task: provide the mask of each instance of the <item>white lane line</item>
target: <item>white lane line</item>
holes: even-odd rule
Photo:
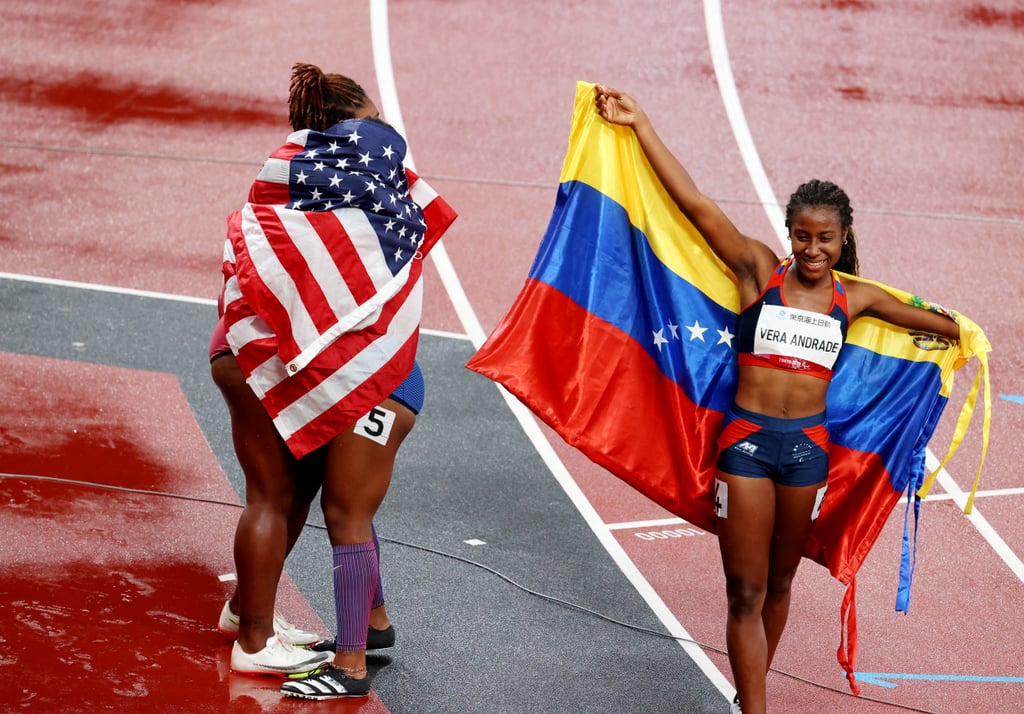
[[[504,388],[497,384],[500,392],[539,455],[614,561],[672,636],[683,639],[680,645],[720,691],[731,690],[731,684],[697,644],[691,642],[692,638],[628,556],[622,547],[607,528],[592,505],[561,461],[531,412]],[[387,119],[404,136],[390,58],[387,25],[387,0],[370,0],[375,65],[382,105]],[[442,278],[462,323],[477,349],[486,337],[455,274],[445,252],[444,257],[447,262]],[[431,257],[438,251],[439,244],[430,252]]]
[[[145,291],[124,287],[51,278],[22,274],[0,272],[0,280],[12,280],[53,286],[64,287],[137,297],[141,297],[211,306],[217,306],[217,300],[183,295],[151,291]],[[456,340],[470,340],[468,336],[463,334],[425,328],[420,329],[421,334]]]
[[[604,526],[610,530],[626,530],[650,528],[687,524],[687,520],[677,517],[636,521],[608,523]],[[1017,496],[1024,496],[1024,487],[1015,487],[1002,489],[980,490],[975,494],[975,500],[990,497]],[[956,493],[930,494],[925,503],[931,503],[941,501],[953,501],[962,509],[966,501],[967,495],[956,487]],[[897,501],[897,505],[903,505],[907,504],[907,498],[903,497]],[[934,468],[938,463],[932,462],[927,465],[929,469]],[[944,471],[937,477],[942,480]],[[950,488],[955,487],[954,483]]]
[[[680,622],[622,547],[562,462],[529,409],[503,388],[499,386],[499,390],[542,459],[615,563],[671,635],[676,638],[681,647],[717,689],[730,698],[734,692],[731,684]]]
[[[943,485],[950,493],[936,494],[929,494],[926,500],[927,504],[935,501],[952,500],[963,509],[967,495],[953,482],[951,486]],[[976,492],[975,499],[998,496],[1017,496],[1024,495],[1024,487],[1013,487],[1000,489],[980,490]],[[943,468],[938,477],[942,482],[948,475]],[[927,468],[932,469],[938,464],[934,461],[926,462]],[[905,504],[907,499],[903,497],[900,502]]]
[[[789,250],[788,239],[784,230],[784,215],[775,197],[767,178],[747,125],[734,80],[727,50],[719,0],[704,0],[707,30],[717,79],[731,126],[758,196],[773,227],[780,231],[779,236],[785,250]],[[966,517],[1020,579],[1024,580],[1024,568],[1019,559],[975,507],[972,514]],[[938,478],[944,489],[952,495],[962,509],[966,502],[966,497],[949,474],[943,469]],[[931,449],[926,449],[926,463],[931,463],[930,470],[939,464]]]
[[[57,286],[134,296],[206,305],[217,305],[217,299],[203,298],[112,286],[28,275],[0,272],[0,279],[12,280]]]
[[[704,5],[707,31],[712,58],[718,84],[725,108],[745,165],[754,185],[758,197],[779,240],[788,254],[789,248],[789,239],[784,227],[784,214],[775,197],[750,133],[739,98],[726,46],[719,0],[705,0]]]
[[[471,341],[471,338],[465,334],[433,329],[424,328],[420,327],[420,333],[443,338],[454,340]]]
[[[996,553],[1006,564],[1019,580],[1024,581],[1024,564],[1011,548],[981,514],[975,503],[971,514],[965,516],[969,521],[987,541]],[[953,499],[962,512],[967,502],[968,495],[962,491],[944,468],[939,472],[937,480]],[[935,456],[929,451],[926,455],[926,466],[930,471],[935,469],[939,463]]]
[[[683,524],[688,522],[683,519],[674,516],[673,518],[668,518],[652,520],[612,523],[606,524],[605,527],[609,530],[618,530],[635,529],[652,528]]]
[[[383,114],[385,118],[408,142],[397,93],[391,59],[387,0],[370,0],[371,33],[374,62]],[[429,254],[440,276],[459,319],[475,347],[479,348],[487,337],[467,297],[442,240],[437,242]],[[410,147],[404,163],[416,171]]]

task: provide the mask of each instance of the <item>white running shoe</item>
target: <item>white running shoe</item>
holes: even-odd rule
[[[280,640],[275,636],[271,636],[262,650],[251,654],[245,652],[237,641],[233,644],[231,656],[231,671],[246,674],[273,675],[288,678],[305,677],[320,670],[332,660],[329,653],[318,652],[297,648]]]
[[[317,633],[303,630],[293,625],[275,611],[273,624],[275,633],[282,642],[298,647],[306,647],[319,643],[322,639]],[[226,601],[219,616],[218,628],[221,633],[230,639],[236,639],[239,631],[239,616],[232,612],[230,608],[230,601]]]

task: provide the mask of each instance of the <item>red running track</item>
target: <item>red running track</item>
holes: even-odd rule
[[[762,3],[723,2],[726,41],[747,121],[772,188],[779,198],[809,176],[831,177],[854,197],[863,273],[956,308],[983,325],[994,345],[992,442],[977,509],[1008,554],[1009,563],[938,488],[924,507],[919,565],[910,615],[892,613],[901,518],[895,514],[859,577],[861,670],[920,677],[864,692],[908,706],[942,712],[1011,711],[1023,700],[1020,665],[1024,586],[1013,566],[1024,550],[1020,464],[1024,405],[1007,398],[1024,394],[1019,346],[1024,182],[1016,158],[1024,147],[1024,76],[1020,71],[1024,16],[1014,2],[880,3],[853,1]],[[224,216],[236,206],[263,155],[282,138],[287,71],[298,59],[347,72],[374,90],[370,17],[366,3],[326,4],[316,23],[344,35],[344,48],[308,41],[305,24],[279,3],[134,2],[82,3],[60,0],[45,5],[5,3],[0,94],[5,210],[0,229],[4,272],[211,298],[220,285],[210,257],[219,255]],[[771,241],[774,232],[757,200],[723,108],[700,2],[480,3],[419,0],[391,4],[392,61],[405,124],[418,167],[462,214],[445,244],[484,332],[496,324],[522,285],[549,214],[566,141],[574,80],[604,81],[641,97],[670,145],[745,231]],[[131,692],[141,685],[188,706],[190,693],[157,675],[111,681],[106,664],[168,662],[175,647],[207,649],[215,633],[201,627],[226,594],[211,576],[232,569],[223,549],[235,522],[220,506],[153,501],[84,486],[73,499],[44,480],[4,479],[4,631],[5,660],[47,656],[17,642],[71,632],[109,663],[61,657],[49,666],[55,675],[104,678],[109,691]],[[196,477],[199,470],[219,469],[166,376],[5,355],[5,399],[1,471],[234,497],[227,485]],[[640,537],[679,526],[615,527],[668,516],[550,436],[558,455],[652,590],[697,640],[721,650],[724,600],[715,544],[709,536]],[[814,566],[801,570],[791,622],[776,661],[779,669],[841,690],[845,687],[834,662],[841,588]],[[770,696],[788,711],[890,711],[885,707],[776,674],[769,678]],[[426,328],[465,332],[436,272],[428,271]],[[102,646],[106,633],[86,627],[101,613],[104,625],[147,619],[161,643]],[[137,427],[165,416],[137,413],[131,395],[142,388],[164,393],[176,412],[166,431]],[[150,558],[165,553],[145,583],[123,576],[113,593],[101,586],[100,568]],[[186,673],[226,701],[235,689],[219,662],[202,661]],[[976,428],[947,470],[960,489],[969,488],[980,447]],[[4,676],[2,700],[41,708],[46,689]],[[80,443],[71,418],[110,421],[110,441]],[[122,386],[99,404],[78,391],[94,380]],[[123,503],[124,522],[97,517],[97,501]],[[935,437],[939,452],[952,435],[952,405]],[[289,614],[313,616],[286,582]],[[952,404],[958,403],[972,374],[961,375]],[[191,460],[166,462],[185,443]],[[728,674],[725,658],[709,648],[712,662]],[[263,687],[245,684],[258,708]],[[168,602],[171,581],[183,597]]]

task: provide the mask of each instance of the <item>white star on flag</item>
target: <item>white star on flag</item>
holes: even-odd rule
[[[668,340],[664,336],[664,329],[662,329],[653,332],[653,337],[654,343],[660,353],[662,345],[668,343]]]
[[[732,345],[732,340],[734,336],[729,330],[727,326],[724,330],[717,330],[720,337],[719,341],[715,344],[727,344],[731,349]]]
[[[690,341],[697,339],[704,341],[703,333],[708,329],[700,326],[699,321],[696,320],[692,326],[687,326],[687,328],[690,332]]]

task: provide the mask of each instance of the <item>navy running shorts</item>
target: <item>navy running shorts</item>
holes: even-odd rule
[[[744,409],[733,404],[726,416],[726,420],[718,442],[719,454],[716,467],[724,473],[753,478],[768,478],[781,485],[790,486],[807,486],[817,484],[827,480],[829,464],[829,434],[824,413],[797,419],[774,418]]]

